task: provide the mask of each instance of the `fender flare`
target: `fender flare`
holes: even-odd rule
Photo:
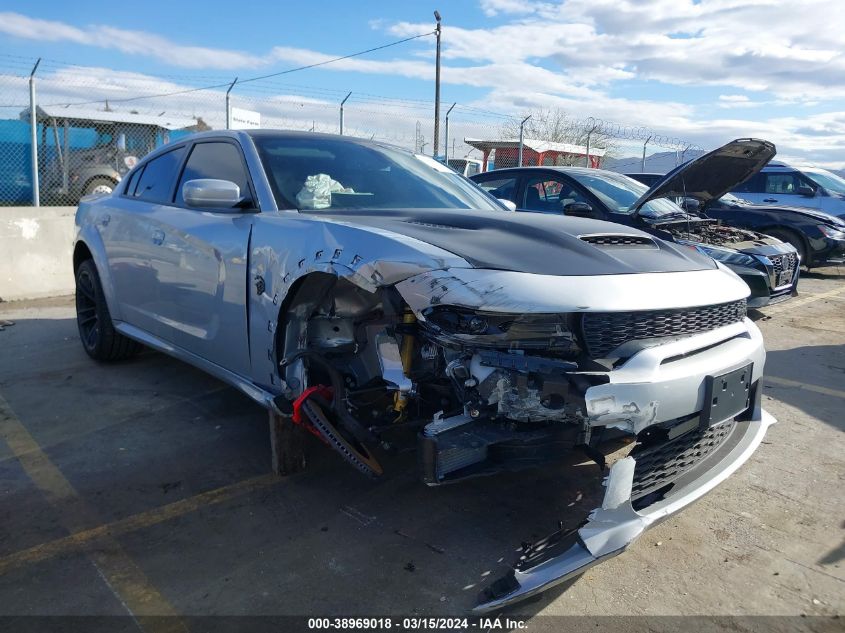
[[[102,239],[98,231],[90,225],[86,225],[79,228],[77,235],[74,241],[73,259],[74,265],[74,279],[76,274],[77,255],[83,246],[90,254],[98,273],[109,313],[113,320],[122,320],[118,302],[115,296],[110,270],[106,263],[108,261]]]

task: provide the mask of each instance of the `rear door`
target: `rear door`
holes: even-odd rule
[[[497,199],[508,200],[518,205],[517,201],[519,177],[515,175],[501,174],[494,172],[489,172],[471,178],[478,186]]]
[[[572,203],[583,203],[595,206],[593,201],[578,187],[562,176],[547,173],[537,175],[526,179],[517,206],[518,210],[555,214],[565,214],[565,206]]]
[[[150,263],[156,279],[160,306],[158,314],[159,330],[163,338],[190,352],[243,376],[249,375],[249,351],[247,333],[247,257],[254,215],[249,202],[255,199],[240,147],[232,138],[197,142],[191,148],[169,204],[157,207],[151,218],[153,252]],[[187,207],[182,196],[182,187],[187,181],[202,178],[228,180],[237,183],[247,201],[243,208],[221,209]]]
[[[758,204],[763,204],[763,198],[765,198],[765,171],[757,174],[731,191],[732,194],[742,199]]]

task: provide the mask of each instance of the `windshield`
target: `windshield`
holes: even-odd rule
[[[256,136],[254,140],[279,207],[304,211],[359,209],[474,209],[503,211],[502,207],[473,183],[431,158],[383,145],[331,138],[272,137]]]
[[[592,193],[613,213],[632,214],[631,207],[649,188],[636,180],[620,174],[605,172],[596,175],[579,173],[572,173],[571,176]],[[654,218],[673,215],[687,215],[679,206],[665,198],[650,201],[641,207],[639,213],[644,216]]]
[[[845,179],[828,172],[822,171],[804,170],[804,173],[808,175],[815,183],[823,187],[827,190],[836,193],[845,195]]]

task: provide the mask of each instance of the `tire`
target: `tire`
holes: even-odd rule
[[[117,185],[117,183],[111,179],[106,177],[95,177],[88,182],[84,188],[83,195],[102,194],[111,194]]]
[[[108,310],[95,264],[91,259],[81,262],[76,273],[76,291],[75,296],[78,330],[84,350],[92,358],[99,361],[115,361],[130,357],[139,351],[140,346],[137,342],[122,335],[114,329]]]
[[[787,229],[770,229],[763,232],[768,235],[790,244],[796,249],[801,260],[801,264],[805,266],[809,270],[811,266],[807,256],[807,248],[804,240],[797,232]]]

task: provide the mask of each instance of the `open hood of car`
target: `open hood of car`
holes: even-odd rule
[[[667,197],[693,197],[705,204],[710,200],[719,198],[757,174],[776,154],[775,145],[765,140],[746,138],[735,140],[717,149],[679,166],[652,187],[632,205],[631,209],[636,215],[644,204],[651,200]]]

